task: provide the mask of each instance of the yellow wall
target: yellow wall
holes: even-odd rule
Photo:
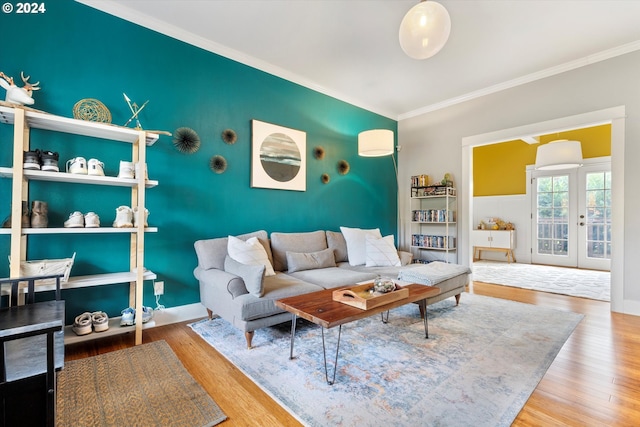
[[[528,144],[520,139],[501,143],[473,148],[473,180],[474,196],[485,196],[526,194],[526,165],[534,165],[537,148],[540,144]],[[581,142],[583,158],[591,158],[607,156],[611,156],[611,126],[610,124],[540,136],[541,144],[560,139],[577,140]]]

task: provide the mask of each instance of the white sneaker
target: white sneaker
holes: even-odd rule
[[[91,313],[85,312],[80,315],[76,316],[74,324],[72,329],[76,334],[80,336],[82,335],[86,335],[92,332],[92,322]]]
[[[78,211],[75,211],[69,215],[69,219],[68,220],[64,222],[64,227],[67,228],[81,228],[85,227],[85,222],[84,217],[82,213]]]
[[[126,206],[121,206],[116,209],[116,217],[113,223],[113,227],[118,228],[128,228],[133,227],[133,213],[132,209]]]
[[[137,227],[139,220],[139,211],[137,206],[133,210],[133,227]],[[144,227],[148,227],[148,221],[147,223],[149,213],[148,209],[145,208],[144,221]]]
[[[72,159],[71,159],[66,162],[66,169],[67,173],[76,174],[81,174],[85,175],[88,173],[86,159],[82,157],[77,157]]]
[[[109,319],[107,313],[100,311],[95,312],[91,313],[91,317],[93,328],[95,332],[100,332],[105,331],[109,329]]]
[[[137,162],[135,164],[135,176],[137,179],[140,175],[140,164],[141,163]],[[145,180],[149,180],[148,175],[148,170],[147,165],[145,162],[144,169],[144,174]]]
[[[84,215],[84,223],[86,228],[96,228],[100,227],[100,220],[98,215],[93,212],[88,212],[88,213]]]
[[[94,158],[93,158],[88,161],[88,175],[97,176],[104,176],[104,163]]]
[[[120,161],[119,171],[118,176],[118,178],[122,178],[133,179],[134,177],[134,166],[133,162],[125,161]]]
[[[148,322],[149,321],[153,318],[153,308],[151,307],[142,306],[143,311],[142,318],[142,322],[143,324]]]

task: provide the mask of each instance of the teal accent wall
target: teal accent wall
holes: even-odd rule
[[[22,70],[43,88],[34,94],[36,109],[71,118],[74,104],[84,98],[98,98],[110,109],[115,124],[123,125],[130,116],[123,92],[139,104],[150,101],[139,117],[144,128],[173,132],[180,127],[190,127],[198,133],[202,142],[200,150],[188,156],[175,150],[171,137],[163,136],[147,151],[149,175],[160,184],[147,192],[150,225],[159,227],[159,232],[146,234],[145,265],[166,282],[162,303],[168,308],[200,301],[198,285],[192,273],[197,263],[193,243],[197,240],[259,230],[288,232],[324,229],[338,230],[340,225],[367,228],[379,227],[385,236],[396,232],[397,188],[391,157],[367,158],[357,156],[357,136],[360,131],[376,128],[398,130],[395,121],[69,0],[47,1],[44,15],[0,15],[1,33],[12,36],[0,44],[0,70],[18,79]],[[305,192],[250,188],[251,123],[252,118],[307,132],[307,188]],[[62,258],[77,252],[73,276],[128,269],[129,235],[30,235],[27,259]],[[104,226],[113,223],[117,206],[130,204],[130,192],[127,188],[36,182],[31,184],[30,199],[48,202],[50,226],[60,226],[72,211],[97,212]],[[106,175],[117,175],[120,160],[131,160],[130,145],[35,130],[31,134],[31,147],[60,152],[61,166],[72,157],[97,158],[105,163]],[[84,311],[105,310],[112,317],[128,306],[128,284],[118,284],[63,292],[67,305],[67,323]],[[11,165],[12,126],[0,125],[0,165]],[[10,213],[11,179],[0,179],[0,220]],[[214,174],[209,168],[209,158],[218,154],[226,158],[229,166],[224,174]],[[239,140],[233,145],[224,144],[220,135],[226,127],[236,131]],[[155,307],[154,287],[147,281],[144,291],[144,305]],[[5,260],[9,253],[10,237],[0,234],[0,256]],[[349,174],[339,176],[336,165],[343,158],[351,165]],[[314,159],[312,148],[322,145],[327,153],[323,160]],[[0,260],[0,277],[8,277],[8,263]],[[323,184],[320,178],[323,173],[330,174],[330,183]]]

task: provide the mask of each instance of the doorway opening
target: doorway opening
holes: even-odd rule
[[[474,227],[473,172],[473,148],[477,146],[493,144],[503,141],[519,139],[533,135],[540,135],[604,124],[611,124],[611,182],[612,188],[611,211],[611,227],[610,236],[616,250],[611,253],[611,311],[623,311],[623,302],[624,286],[622,272],[622,267],[624,256],[624,200],[622,194],[624,186],[624,144],[625,108],[621,106],[543,122],[462,138],[462,192],[464,196],[460,198],[460,216],[461,222],[459,242],[460,259],[467,259],[468,265],[472,265],[471,231]],[[532,239],[529,229],[517,244],[530,247]],[[530,198],[523,203],[531,204]]]

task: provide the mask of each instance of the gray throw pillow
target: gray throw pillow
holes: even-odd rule
[[[336,267],[335,257],[333,249],[329,248],[320,251],[308,253],[300,253],[287,251],[286,256],[288,268],[288,272],[291,273],[298,271],[332,267]]]
[[[346,242],[344,237],[341,232],[326,231],[326,235],[328,247],[334,250],[335,260],[337,262],[348,262],[348,255]]]
[[[234,274],[242,278],[245,284],[245,286],[248,292],[257,297],[262,297],[264,293],[264,288],[263,281],[265,270],[265,265],[248,265],[237,262],[229,256],[226,256],[224,266],[225,271],[229,273]]]

